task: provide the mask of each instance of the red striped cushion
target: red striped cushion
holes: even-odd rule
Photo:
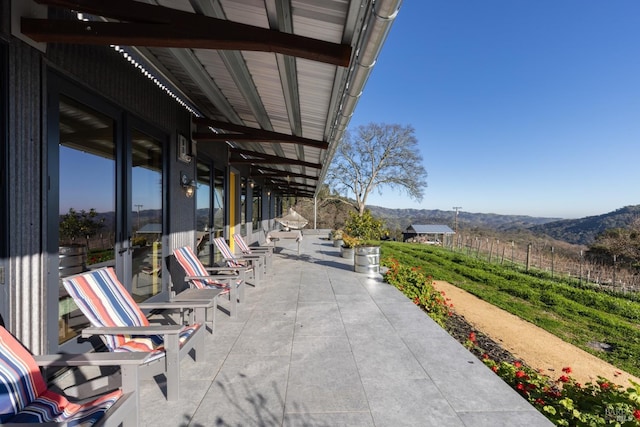
[[[80,309],[95,327],[140,326],[149,326],[148,320],[139,308],[137,304],[119,281],[113,268],[108,267],[84,273],[64,279],[63,284]],[[139,351],[152,353],[148,361],[164,356],[163,337],[159,335],[142,336],[120,335],[101,335],[110,351],[125,352]],[[193,332],[199,328],[200,324],[182,328],[180,335],[181,346]]]
[[[233,236],[234,240],[242,252],[246,254],[251,254],[252,252],[250,248],[239,234],[234,234]]]
[[[174,256],[185,272],[186,276],[210,276],[210,274],[203,265],[193,251],[188,245],[174,250]],[[203,289],[213,287],[220,289],[228,289],[228,285],[212,279],[194,279],[190,281],[194,286],[194,287]]]
[[[63,279],[63,285],[76,304],[94,327],[143,326],[148,326],[149,322],[131,296],[119,281],[112,267],[107,267],[73,276]],[[131,337],[123,335],[103,335],[103,339],[108,348],[112,351],[126,343]]]
[[[81,405],[69,402],[65,397],[54,392],[49,391],[37,365],[29,352],[5,329],[0,326],[0,424],[11,422],[27,423],[58,422],[66,422],[68,426],[91,425],[101,418],[104,414],[122,395],[122,390],[117,390],[92,401]]]
[[[223,237],[217,237],[219,238],[214,238],[214,242],[216,246],[221,253],[223,257],[226,261],[228,266],[234,268],[243,268],[247,266],[247,264],[237,259],[232,253],[230,248],[227,244]]]

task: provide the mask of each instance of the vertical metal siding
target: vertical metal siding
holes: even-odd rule
[[[10,310],[5,321],[28,348],[38,355],[54,348],[58,343],[48,343],[46,322],[48,318],[46,286],[46,190],[43,178],[47,176],[46,133],[46,69],[50,67],[85,87],[160,129],[170,135],[169,155],[168,192],[169,242],[167,254],[175,247],[195,244],[195,218],[194,199],[187,199],[178,183],[180,169],[195,176],[195,165],[177,164],[175,155],[176,133],[180,132],[186,135],[190,134],[190,114],[112,49],[103,47],[64,45],[50,45],[46,55],[15,39],[11,39],[9,55],[9,99],[8,186],[10,239],[9,244],[9,269],[6,273],[9,288]],[[58,282],[51,284],[51,292],[55,292],[57,298]]]
[[[34,328],[33,325],[43,325],[46,318],[45,290],[43,284],[43,239],[42,226],[45,209],[42,186],[43,144],[42,146],[43,112],[42,79],[43,71],[40,53],[13,39],[10,45],[8,101],[9,108],[8,175],[9,224],[9,251],[10,255],[8,276],[9,282],[10,303],[9,323],[13,331],[32,352],[39,354],[45,351],[46,339],[42,328]]]

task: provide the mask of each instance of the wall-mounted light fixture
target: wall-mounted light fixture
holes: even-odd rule
[[[193,197],[193,196],[195,192],[196,184],[195,180],[192,179],[188,177],[188,176],[185,172],[181,172],[180,175],[180,183],[185,192],[185,194],[188,198]]]

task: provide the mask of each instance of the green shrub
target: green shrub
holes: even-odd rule
[[[347,220],[345,224],[345,229],[346,233],[353,237],[354,237],[364,240],[380,240],[384,232],[383,221],[377,219],[372,216],[369,210],[365,210],[362,216],[361,216],[354,212],[350,212]]]
[[[427,312],[430,317],[440,325],[443,326],[447,317],[452,314],[450,309],[452,306],[445,297],[444,293],[436,290],[430,277],[426,276],[419,268],[407,266],[392,258],[386,258],[381,261],[382,265],[388,268],[384,276],[385,281],[399,289],[411,300],[417,305]]]

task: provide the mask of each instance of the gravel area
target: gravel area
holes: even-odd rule
[[[625,387],[629,386],[629,380],[640,383],[640,379],[625,372],[589,353],[564,341],[542,329],[480,299],[446,282],[436,281],[435,286],[438,290],[443,291],[453,304],[454,315],[447,321],[447,328],[452,335],[463,344],[468,338],[470,332],[475,332],[478,345],[493,359],[499,361],[511,361],[518,360],[556,380],[562,374],[562,367],[571,367],[572,372],[571,376],[581,383],[594,382],[600,376]]]

